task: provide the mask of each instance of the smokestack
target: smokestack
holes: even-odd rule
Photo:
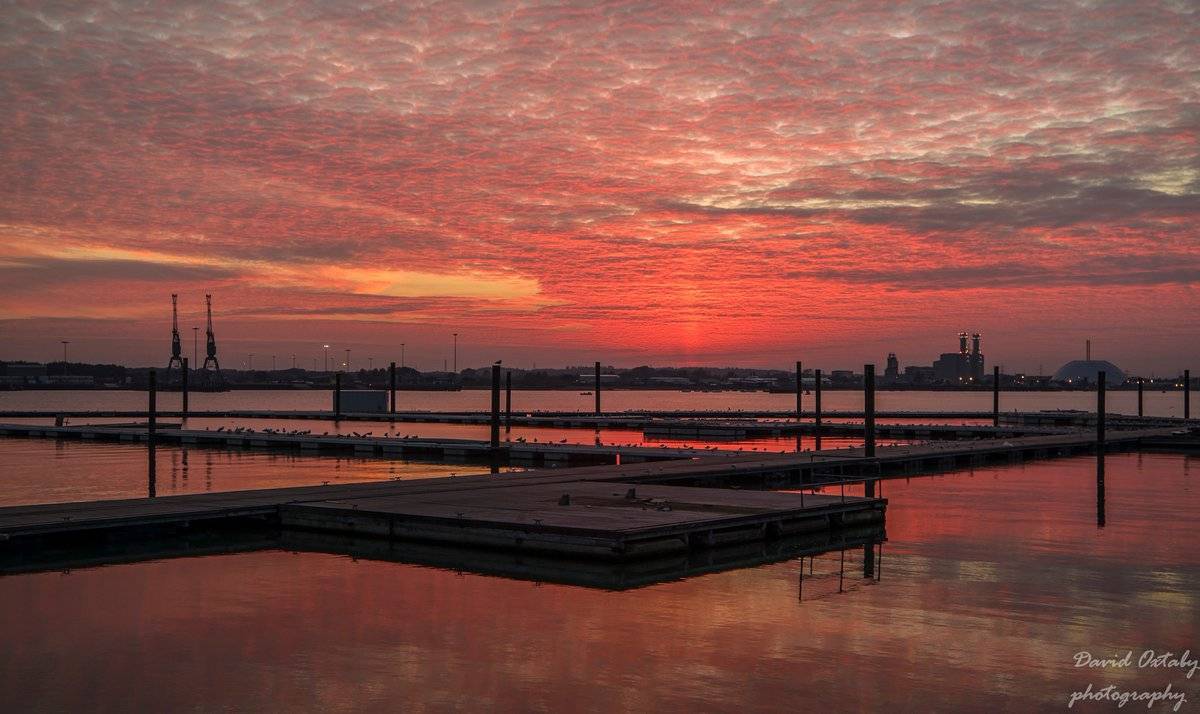
[[[1089,338],[1086,342],[1086,360],[1091,361],[1092,358],[1091,353],[1091,341]]]
[[[981,335],[978,333],[974,333],[972,336],[972,355],[980,355],[980,345]]]
[[[966,354],[968,351],[967,342],[968,336],[966,332],[960,332],[958,336],[959,336],[960,346],[960,354]]]

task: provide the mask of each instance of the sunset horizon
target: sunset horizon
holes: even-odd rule
[[[1010,3],[729,5],[708,13],[678,12],[669,5],[388,5],[352,14],[298,2],[254,7],[15,7],[0,42],[4,66],[0,237],[0,322],[6,359],[53,359],[65,339],[90,361],[153,365],[165,358],[170,294],[179,292],[182,325],[203,325],[203,294],[214,293],[217,329],[228,353],[310,353],[327,341],[384,359],[403,341],[415,361],[433,369],[458,331],[483,365],[500,358],[521,362],[785,366],[794,358],[839,365],[881,360],[890,351],[913,363],[933,360],[962,329],[984,333],[994,359],[1023,372],[1077,358],[1087,337],[1112,361],[1143,373],[1176,371],[1200,342],[1194,318],[1200,274],[1197,24],[1185,5],[1167,2],[1046,7]]]

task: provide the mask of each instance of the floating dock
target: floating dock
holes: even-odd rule
[[[492,460],[494,455],[505,464],[532,466],[559,466],[625,463],[692,458],[707,453],[704,449],[508,441],[495,450],[487,441],[442,438],[390,437],[344,434],[300,434],[268,430],[260,431],[245,429],[219,430],[183,430],[179,424],[160,424],[155,434],[155,443],[295,450],[316,454],[323,452],[350,452],[365,456],[389,456],[412,459],[464,462]],[[15,436],[114,441],[146,442],[149,437],[145,425],[105,425],[49,426],[22,424],[0,424],[0,437]]]
[[[562,555],[577,558],[620,561],[676,555],[739,544],[775,541],[784,537],[882,524],[886,505],[884,499],[647,485],[622,482],[636,468],[609,466],[606,471],[578,469],[327,486],[0,508],[0,563],[11,570],[47,551],[61,553],[107,540],[154,538],[190,530],[254,525],[285,530],[315,531],[388,540],[439,543],[460,547]]]

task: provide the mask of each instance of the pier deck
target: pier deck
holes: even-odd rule
[[[881,499],[622,484],[622,467],[609,467],[610,473],[600,474],[587,469],[537,472],[499,476],[487,475],[139,499],[0,508],[0,563],[15,569],[43,549],[61,550],[64,542],[90,543],[116,537],[151,537],[224,523],[259,523],[272,528],[313,530],[402,541],[436,542],[469,547],[562,554],[578,557],[620,560],[659,556],[752,541],[766,541],[800,533],[835,531],[843,527],[882,523],[886,502]]]

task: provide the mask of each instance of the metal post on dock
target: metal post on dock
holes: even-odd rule
[[[822,375],[821,369],[816,369],[814,373],[815,379],[814,404],[815,424],[814,428],[815,438],[815,449],[820,451],[821,447],[822,407],[821,403]]]
[[[187,357],[183,357],[181,360],[182,365],[181,370],[181,393],[182,399],[181,410],[184,419],[187,418],[189,410],[189,361]]]
[[[510,370],[506,372],[505,387],[505,429],[506,433],[511,432],[512,420],[512,372]]]
[[[601,364],[598,360],[595,364],[595,387],[594,391],[595,403],[595,416],[601,416]]]
[[[1184,392],[1184,419],[1190,419],[1190,370],[1186,369],[1184,371],[1184,382],[1183,386]]]
[[[155,437],[156,427],[156,393],[157,389],[156,380],[156,370],[152,369],[148,373],[147,377],[148,381],[148,442],[152,443]]]
[[[1143,402],[1144,380],[1141,376],[1137,380],[1137,415],[1140,417],[1144,416]]]
[[[1105,450],[1106,412],[1106,372],[1102,370],[1097,373],[1097,454],[1103,454]]]
[[[153,439],[149,439],[147,446],[147,496],[150,498],[156,498],[156,447]]]
[[[397,413],[397,381],[396,362],[391,361],[389,367],[390,401],[390,410],[393,415]]]
[[[798,422],[801,420],[803,411],[802,406],[803,385],[802,384],[802,361],[796,361],[796,418]]]
[[[333,396],[335,420],[340,420],[341,412],[341,372],[335,372],[334,377],[334,392]]]
[[[875,418],[875,364],[865,364],[864,369],[864,415],[865,443],[864,456],[873,459],[876,455]],[[864,483],[864,495],[868,497],[874,497],[875,483],[873,479],[868,478]]]
[[[1000,368],[997,364],[993,369],[993,427],[999,427],[1000,423]]]
[[[500,415],[500,378],[501,366],[497,364],[492,366],[491,410],[490,435],[491,447],[493,450],[498,449],[499,445]]]

